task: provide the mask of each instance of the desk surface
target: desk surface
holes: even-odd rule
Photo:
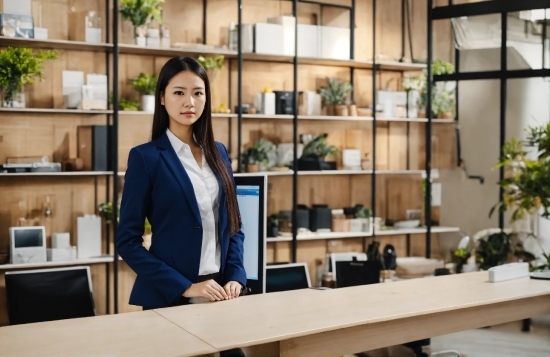
[[[193,356],[217,352],[214,348],[183,330],[151,310],[142,312],[103,316],[19,325],[6,327],[0,327],[0,355],[11,356],[121,356]]]
[[[346,328],[387,321],[392,321],[454,310],[471,308],[537,297],[547,298],[550,311],[550,281],[532,280],[528,277],[499,283],[489,283],[487,272],[479,272],[396,282],[323,291],[310,289],[271,294],[252,296],[221,302],[154,310],[159,314],[216,348],[222,350],[238,346],[242,347],[262,344]]]

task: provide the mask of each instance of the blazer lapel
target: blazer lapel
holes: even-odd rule
[[[193,188],[191,180],[174,150],[165,132],[162,136],[157,139],[157,147],[164,149],[161,153],[161,156],[176,179],[184,194],[197,220],[202,223],[202,221],[198,205]]]

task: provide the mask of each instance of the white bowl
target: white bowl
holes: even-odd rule
[[[397,229],[406,229],[415,228],[419,226],[420,224],[420,220],[407,220],[403,221],[398,221],[394,223],[394,228]]]

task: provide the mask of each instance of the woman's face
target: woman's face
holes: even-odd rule
[[[203,112],[206,102],[206,95],[204,82],[198,75],[191,71],[182,71],[173,77],[169,82],[164,92],[161,96],[161,102],[165,107],[170,119],[170,128],[174,128],[178,126],[191,126],[199,119]]]

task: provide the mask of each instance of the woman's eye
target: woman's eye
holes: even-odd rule
[[[195,95],[196,95],[200,96],[204,94],[201,92],[196,92]]]
[[[173,94],[179,95],[183,95],[184,93],[181,91],[177,91]]]

